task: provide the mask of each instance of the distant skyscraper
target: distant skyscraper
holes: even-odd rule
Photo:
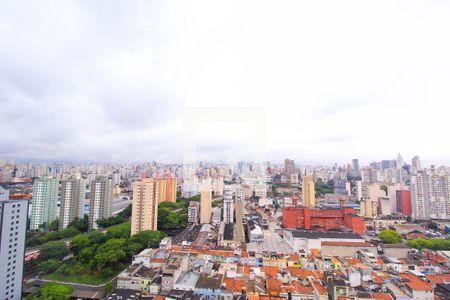
[[[382,160],[381,165],[382,165],[382,169],[384,170],[392,168],[396,168],[397,166],[397,160]]]
[[[412,167],[414,171],[422,170],[421,169],[421,164],[420,157],[418,156],[414,156],[412,159]]]
[[[41,179],[36,179],[33,184],[32,208],[31,212],[30,229],[35,230],[39,229],[41,225],[47,226],[53,221],[57,219],[57,207],[59,187],[59,180],[45,177]]]
[[[89,221],[89,229],[98,229],[97,220],[108,218],[111,216],[112,195],[113,189],[113,183],[112,179],[104,176],[99,176],[91,182],[90,189],[90,198]]]
[[[347,185],[347,181],[342,179],[336,179],[334,183],[334,192],[335,194],[344,195],[348,195]]]
[[[71,221],[72,221],[76,218],[83,219],[83,212],[85,196],[85,182],[83,178],[78,179],[73,177],[62,181],[61,188],[60,218],[59,221],[59,229],[65,229]]]
[[[25,250],[25,243],[28,212],[28,200],[12,200],[4,199],[0,201],[0,270],[0,291],[3,299],[22,299],[23,269]]]
[[[402,168],[404,164],[404,160],[400,153],[399,153],[397,157],[397,163],[396,161],[397,168],[401,169]]]
[[[302,181],[302,193],[304,206],[314,207],[315,205],[315,186],[314,181],[312,176],[303,176]]]
[[[158,207],[159,187],[159,180],[154,180],[150,178],[145,178],[140,181],[133,182],[133,198],[132,211],[131,232],[131,236],[145,230],[157,230]]]
[[[289,176],[290,175],[296,173],[295,163],[294,160],[287,159],[286,158],[284,162],[285,168],[285,174]]]
[[[203,179],[201,191],[200,212],[200,223],[203,224],[209,224],[211,220],[212,208],[212,197],[211,182],[209,178],[205,178],[207,179]]]
[[[360,173],[359,160],[357,159],[352,159],[352,176],[356,177],[360,175]]]
[[[224,194],[223,213],[223,218],[225,223],[234,223],[234,208],[233,191],[231,187],[232,186],[227,185],[224,190]]]

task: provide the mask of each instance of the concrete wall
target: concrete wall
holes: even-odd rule
[[[372,253],[376,255],[377,255],[377,248],[373,246],[371,247],[351,246],[340,246],[322,245],[322,252],[324,255],[341,256],[355,256],[358,250],[362,248],[367,249]]]

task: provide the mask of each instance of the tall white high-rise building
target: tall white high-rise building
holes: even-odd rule
[[[65,229],[71,221],[72,221],[76,218],[83,219],[83,211],[85,196],[85,180],[82,178],[76,178],[72,177],[62,181],[61,186],[61,197],[60,210],[59,229]]]
[[[112,179],[104,176],[99,176],[91,182],[90,189],[90,198],[89,221],[89,229],[98,229],[97,220],[108,218],[111,216],[112,194],[113,190],[113,183]]]
[[[28,200],[14,200],[2,199],[0,202],[0,268],[3,272],[0,272],[0,294],[1,299],[22,299],[22,287],[23,269],[25,250],[25,244],[28,210]]]
[[[412,159],[412,165],[413,171],[417,171],[416,172],[422,168],[421,165],[420,157],[416,155]]]
[[[47,226],[53,221],[57,219],[57,207],[59,187],[59,180],[45,177],[41,179],[36,179],[33,184],[33,188],[32,205],[31,212],[30,229],[35,230],[39,229],[41,225],[42,226]]]
[[[438,174],[433,171],[427,170],[419,172],[415,175],[411,176],[410,183],[412,214],[414,219],[446,219],[450,218],[450,204],[449,181],[449,176]]]
[[[223,219],[225,223],[234,223],[234,208],[233,191],[232,186],[228,185],[226,185],[224,191],[223,215]]]

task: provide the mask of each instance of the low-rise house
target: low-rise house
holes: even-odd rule
[[[405,273],[399,274],[399,275],[402,280],[403,285],[404,283],[405,291],[415,300],[434,300],[434,291],[432,285],[427,282],[421,279],[414,274],[407,272],[409,273]]]
[[[161,269],[157,267],[152,268],[148,268],[142,264],[137,265],[132,265],[119,274],[117,278],[117,289],[127,289],[139,291],[148,294],[150,293],[150,285],[153,280],[161,274]]]
[[[189,272],[183,272],[178,279],[174,285],[174,289],[179,290],[189,290],[194,291],[195,289],[196,284],[200,276],[200,274],[199,273]]]
[[[419,230],[413,230],[413,231],[406,233],[408,234],[403,235],[405,239],[409,240],[414,239],[421,238],[425,238],[426,236],[424,232]]]
[[[201,274],[196,284],[194,293],[196,294],[194,295],[200,295],[206,298],[210,298],[215,297],[216,299],[220,297],[221,293],[222,280],[223,276],[220,274],[211,275],[209,274]]]

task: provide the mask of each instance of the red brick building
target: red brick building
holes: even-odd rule
[[[404,216],[410,216],[412,212],[411,209],[410,191],[404,190],[397,190],[396,193],[396,199],[397,211],[403,215]]]
[[[355,214],[354,208],[346,208],[342,206],[338,209],[322,209],[306,207],[302,207],[298,208],[294,207],[288,207],[283,209],[283,226],[286,228],[295,229],[299,228],[306,229],[337,229],[344,226],[359,234],[363,234],[365,230],[364,218]]]

